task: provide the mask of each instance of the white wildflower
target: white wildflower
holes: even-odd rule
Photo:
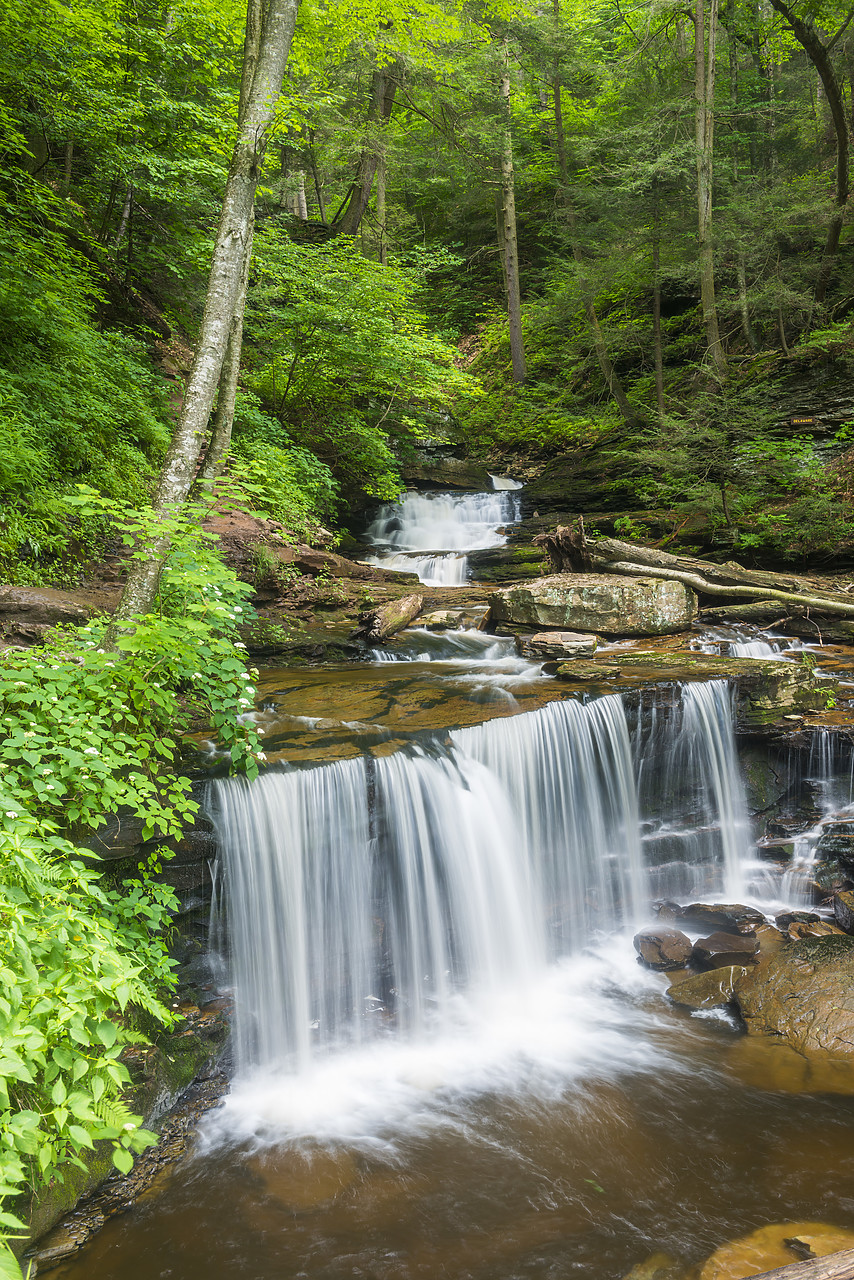
[[[98,749],[94,747],[88,747],[84,749],[84,754],[95,755],[99,755]]]

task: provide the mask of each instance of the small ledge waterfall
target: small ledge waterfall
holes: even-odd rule
[[[317,1054],[347,1051],[383,1036],[416,1043],[440,1036],[459,1023],[461,999],[485,1009],[509,989],[533,991],[547,967],[604,933],[641,919],[651,895],[738,892],[748,838],[725,683],[684,686],[679,703],[654,724],[642,716],[633,732],[618,694],[590,702],[560,701],[530,713],[485,723],[380,759],[367,758],[267,773],[252,784],[236,779],[213,784],[212,803],[226,874],[232,976],[236,991],[237,1069],[309,1070]]]
[[[430,493],[408,492],[400,503],[384,504],[365,536],[379,551],[368,561],[386,568],[416,573],[424,584],[437,586],[463,585],[467,580],[468,569],[467,552],[502,546],[507,537],[498,530],[519,520],[519,496],[512,490],[503,488],[491,493]],[[493,479],[493,483],[516,484]]]

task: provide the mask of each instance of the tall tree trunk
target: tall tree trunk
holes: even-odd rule
[[[510,76],[506,37],[502,44],[503,63],[499,89],[504,120],[504,132],[501,157],[501,183],[504,262],[506,273],[506,287],[513,381],[521,385],[526,379],[526,363],[523,340],[515,196],[514,166],[510,122]]]
[[[663,418],[665,411],[663,366],[663,349],[661,327],[661,288],[660,265],[660,205],[657,179],[653,179],[653,229],[652,252],[653,278],[653,335],[656,401],[659,418]]]
[[[221,373],[250,248],[255,193],[294,32],[299,0],[249,0],[244,63],[245,103],[227,179],[198,342],[179,421],[164,462],[153,501],[153,510],[161,516],[181,508],[191,487]],[[112,643],[123,620],[151,610],[157,593],[162,565],[170,547],[168,533],[152,538],[143,557],[134,562],[109,635]],[[246,63],[255,66],[250,80]]]
[[[74,142],[73,135],[69,134],[65,144],[64,157],[63,177],[61,185],[61,189],[62,193],[67,195],[71,189],[74,150]]]
[[[740,171],[738,141],[739,109],[738,92],[738,63],[737,46],[734,29],[731,25],[728,29],[728,39],[730,66],[731,108],[733,127],[732,152],[732,172],[734,189],[740,185]],[[737,252],[737,276],[739,304],[743,333],[751,351],[755,352],[759,348],[752,326],[746,280],[746,256],[744,250],[740,248]]]
[[[305,176],[304,171],[300,170],[297,173],[297,190],[296,194],[297,200],[297,217],[302,221],[307,221],[308,217],[307,204],[305,188]]]
[[[367,120],[367,133],[360,157],[356,175],[344,209],[340,210],[333,221],[335,234],[356,236],[369,203],[375,175],[382,152],[382,132],[392,115],[401,63],[395,63],[388,67],[376,67],[373,72],[371,95]]]
[[[710,0],[710,8],[707,39],[705,17],[705,0],[695,0],[694,22],[695,28],[695,123],[698,223],[698,252],[702,314],[708,354],[720,378],[727,374],[727,363],[720,336],[716,305],[712,216],[714,135],[714,104],[718,0]]]
[[[128,182],[126,189],[126,193],[118,228],[114,237],[111,248],[113,256],[117,256],[119,248],[127,230],[128,225],[130,218],[133,199],[133,184]]]
[[[570,196],[569,170],[562,110],[560,77],[558,65],[556,60],[553,71],[553,92],[555,131],[555,143],[560,179],[560,190],[559,195],[571,236],[573,257],[577,268],[579,285],[586,317],[590,328],[597,360],[605,382],[626,423],[636,422],[637,416],[629,402],[619,377],[613,367],[599,320],[578,234],[574,205]],[[560,0],[552,0],[556,25],[560,16]]]
[[[242,266],[241,279],[220,376],[213,422],[202,468],[198,477],[196,488],[212,484],[220,473],[226,455],[231,443],[234,415],[240,368],[244,315],[250,268],[254,230],[254,215],[250,224]]]
[[[387,265],[386,189],[386,157],[383,153],[380,157],[377,170],[377,185],[376,208],[379,239],[379,261],[383,266]]]
[[[309,163],[311,171],[318,207],[319,217],[321,222],[324,226],[328,225],[324,199],[323,198],[322,189],[317,168],[314,150],[313,130],[310,134],[310,140],[308,152]]]
[[[821,267],[815,293],[815,304],[823,303],[833,271],[843,225],[849,193],[849,170],[850,136],[842,89],[830,58],[830,45],[825,47],[810,18],[800,18],[784,0],[770,0],[771,5],[784,19],[816,68],[826,95],[834,126],[837,153],[834,209],[828,229]]]

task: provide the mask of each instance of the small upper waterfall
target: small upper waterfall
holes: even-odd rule
[[[214,783],[211,807],[218,831],[227,884],[230,963],[236,993],[238,1066],[305,1069],[319,1051],[351,1046],[389,1034],[412,1041],[440,1035],[458,1023],[461,1007],[495,1007],[507,990],[533,990],[548,964],[579,949],[597,935],[640,919],[650,896],[704,890],[731,895],[739,885],[739,862],[749,844],[731,729],[729,690],[717,683],[684,687],[681,700],[661,722],[632,733],[622,697],[611,694],[586,704],[571,700],[430,739],[388,756],[268,772],[251,785],[240,779]],[[658,777],[654,802],[644,778]]]
[[[467,552],[501,546],[507,537],[498,530],[519,520],[519,498],[512,490],[502,489],[491,493],[429,493],[407,492],[400,503],[385,504],[367,530],[366,538],[379,549],[369,562],[388,568],[417,573],[423,583],[430,585],[451,586],[465,584],[468,571]]]

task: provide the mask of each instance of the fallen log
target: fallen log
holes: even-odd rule
[[[821,1258],[817,1258],[791,1264],[755,1276],[753,1280],[854,1280],[854,1250],[844,1250]]]
[[[539,535],[533,541],[546,549],[554,567],[560,571],[610,573],[640,577],[654,577],[681,581],[701,596],[727,600],[734,603],[740,599],[795,606],[802,612],[813,611],[834,616],[854,618],[854,600],[843,593],[815,591],[809,580],[795,576],[747,569],[733,561],[720,565],[710,561],[680,556],[610,538],[588,540],[582,528],[569,529],[560,525],[554,533]]]
[[[369,643],[381,642],[406,627],[419,613],[423,606],[424,596],[412,594],[402,597],[361,615],[359,619],[359,626],[352,634],[354,638],[358,637]]]

